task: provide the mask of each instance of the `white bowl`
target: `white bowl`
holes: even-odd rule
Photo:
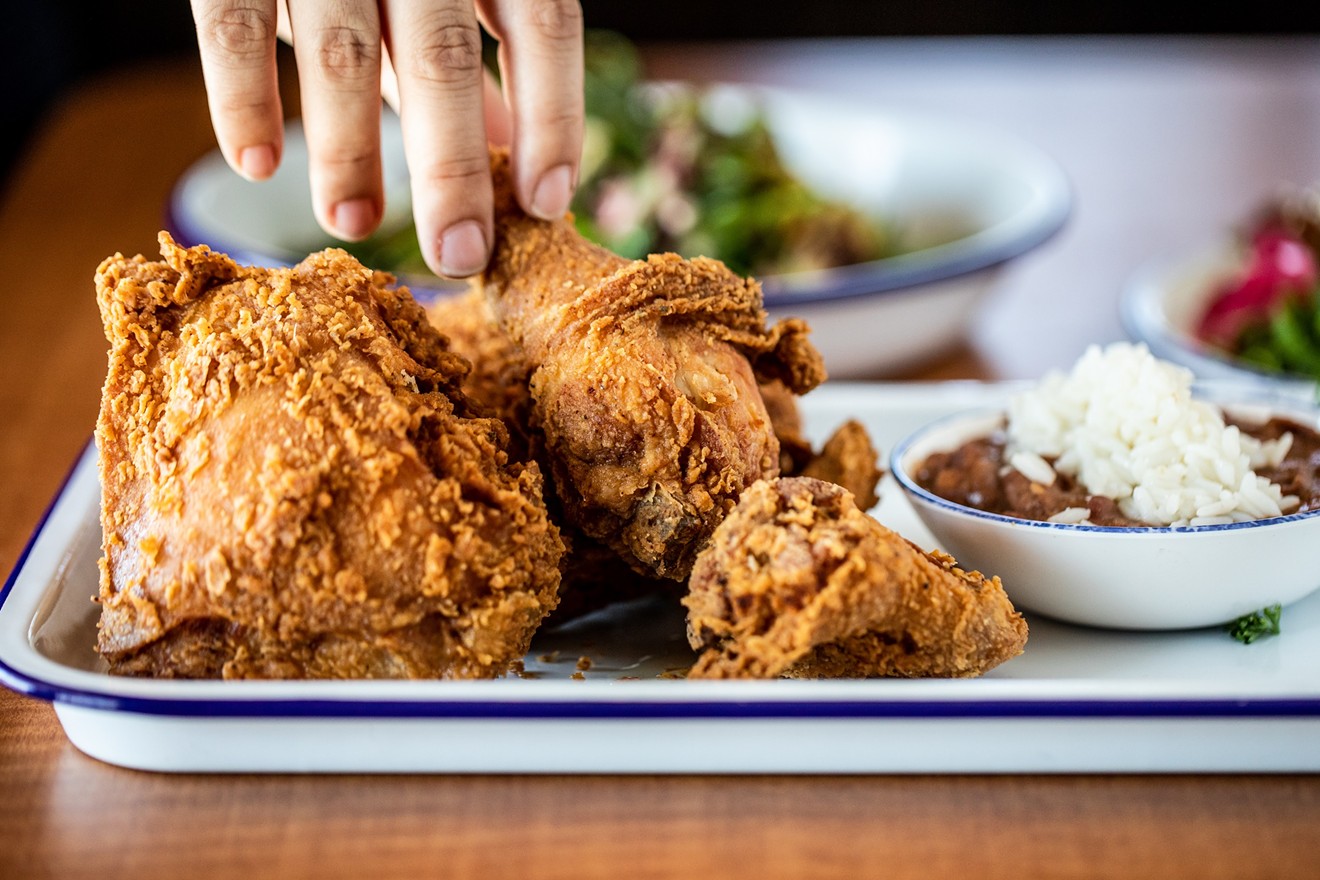
[[[867,213],[893,221],[911,250],[899,256],[825,271],[762,277],[767,307],[773,317],[798,316],[808,320],[832,376],[842,378],[892,374],[941,353],[961,339],[978,301],[991,289],[1001,266],[1043,244],[1062,227],[1071,210],[1071,190],[1059,166],[1037,148],[1007,133],[950,119],[888,113],[866,106],[778,89],[723,85],[711,99],[760,103],[786,163],[797,175],[826,194],[848,200]],[[307,155],[300,128],[287,131],[283,165],[272,180],[254,185],[231,173],[217,152],[204,157],[184,174],[172,192],[166,219],[171,230],[184,244],[205,243],[255,264],[288,265],[328,240],[314,221],[307,183]],[[383,120],[388,223],[408,216],[409,194],[397,118],[387,112]],[[455,286],[429,276],[402,278],[422,299]]]
[[[889,466],[905,495],[936,540],[965,567],[1001,577],[1007,594],[1019,607],[1072,623],[1126,630],[1177,630],[1222,624],[1275,603],[1288,605],[1320,588],[1320,510],[1242,523],[1186,527],[1122,528],[1029,521],[981,511],[948,501],[918,486],[912,474],[929,454],[952,449],[1003,424],[1002,411],[959,414],[917,430],[894,448]],[[1237,386],[1237,391],[1212,394],[1213,399],[1251,402],[1225,408],[1240,414],[1282,413],[1311,426],[1320,424],[1320,412],[1290,397],[1250,393]]]
[[[1221,286],[1243,267],[1242,248],[1229,238],[1173,257],[1155,260],[1141,267],[1129,278],[1120,295],[1120,318],[1128,334],[1134,339],[1145,343],[1155,357],[1188,367],[1200,379],[1245,382],[1265,388],[1312,395],[1316,387],[1315,380],[1263,370],[1236,359],[1197,338],[1195,328]]]

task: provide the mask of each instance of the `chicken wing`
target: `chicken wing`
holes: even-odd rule
[[[508,461],[506,429],[497,419],[471,417],[459,384],[468,364],[447,349],[409,294],[339,250],[326,250],[285,271],[244,267],[204,247],[184,249],[161,233],[161,263],[114,255],[97,271],[98,302],[111,351],[96,436],[103,489],[99,650],[116,673],[190,677],[483,677],[499,675],[524,654],[536,625],[556,604],[562,541],[548,517],[537,466]]]
[[[533,427],[541,436],[552,479],[567,521],[620,554],[637,572],[683,581],[698,551],[747,486],[779,471],[779,448],[758,388],[758,380],[779,379],[795,393],[803,393],[824,379],[823,366],[802,322],[790,319],[767,329],[759,284],[736,276],[716,260],[664,254],[629,262],[581,238],[568,217],[549,223],[523,215],[512,195],[507,154],[498,151],[491,157],[496,189],[496,230],[493,260],[480,281],[495,316],[529,364]]]
[[[723,521],[694,565],[687,598],[689,643],[701,653],[689,678],[860,677],[968,677],[978,675],[1021,653],[1027,637],[1027,623],[1013,607],[998,579],[962,570],[946,554],[924,552],[859,510],[848,491],[837,485],[805,476],[758,482],[746,492],[734,512]]]

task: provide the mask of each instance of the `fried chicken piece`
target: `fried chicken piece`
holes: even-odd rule
[[[530,369],[520,349],[497,323],[481,289],[474,286],[462,294],[439,297],[426,308],[428,320],[447,338],[450,350],[468,359],[472,368],[463,381],[463,390],[468,399],[504,421],[514,439],[531,437],[532,402],[529,387]],[[837,467],[848,473],[851,464],[862,456],[859,439],[869,447],[870,441],[860,423],[847,423],[835,433],[850,433],[848,440],[830,439],[819,454],[804,436],[795,395],[778,379],[758,384],[764,405],[780,447],[781,475],[798,475],[820,458],[838,464],[816,463],[815,468]],[[859,461],[857,483],[864,482],[865,469]],[[847,464],[838,461],[841,454],[847,457]]]
[[[97,271],[98,301],[111,352],[96,435],[103,492],[103,547],[98,648],[116,674],[244,678],[486,677],[500,675],[526,652],[534,628],[556,604],[562,541],[547,515],[537,467],[508,461],[505,428],[497,419],[471,417],[458,384],[468,365],[448,350],[410,294],[338,249],[314,254],[290,270],[246,268],[204,247],[183,249],[161,233],[162,263],[115,255]]]
[[[976,676],[1023,652],[1028,625],[1008,599],[999,580],[959,569],[952,558],[938,552],[926,553],[859,510],[850,493],[837,485],[804,476],[762,481],[748,489],[736,509],[721,524],[694,566],[687,598],[689,643],[701,653],[688,678],[965,677]]]
[[[852,493],[863,510],[868,510],[879,502],[877,486],[884,473],[878,462],[878,453],[865,427],[853,418],[840,425],[818,453],[804,436],[795,395],[780,382],[773,381],[761,384],[761,393],[781,450],[780,476],[810,476],[841,485]]]
[[[767,329],[759,284],[736,276],[718,261],[664,254],[630,262],[581,238],[568,216],[551,223],[524,216],[513,197],[506,152],[492,153],[497,227],[492,261],[480,280],[493,312],[532,368],[530,383],[534,427],[542,437],[552,479],[567,521],[620,554],[639,572],[683,581],[697,553],[746,487],[779,471],[779,449],[756,382],[777,378],[797,394],[823,381],[824,369],[801,321],[789,320]]]
[[[796,475],[811,477],[840,485],[852,494],[858,507],[864,511],[873,508],[879,501],[877,486],[884,473],[878,463],[878,453],[865,427],[858,421],[851,419],[844,422],[826,442],[819,452],[814,454]]]

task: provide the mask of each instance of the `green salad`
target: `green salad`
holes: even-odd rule
[[[571,207],[582,235],[629,259],[666,251],[719,258],[739,274],[768,275],[864,262],[892,255],[894,238],[881,221],[812,191],[786,169],[759,108],[747,102],[720,102],[712,90],[690,86],[646,84],[636,47],[612,32],[592,31],[587,34],[585,61],[586,121],[580,183]],[[404,274],[426,274],[414,226],[410,223],[381,231],[362,242],[341,245],[369,266]]]

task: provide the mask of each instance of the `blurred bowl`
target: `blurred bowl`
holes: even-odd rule
[[[759,104],[788,168],[825,196],[842,199],[895,227],[900,239],[901,255],[827,270],[762,277],[766,307],[773,317],[805,317],[833,377],[844,378],[893,374],[940,354],[960,341],[977,302],[990,290],[1003,265],[1041,246],[1063,226],[1071,210],[1071,191],[1062,169],[1039,149],[1007,133],[951,119],[882,112],[866,106],[778,89],[723,85],[713,91],[713,99]],[[271,181],[250,184],[229,170],[218,153],[209,154],[188,170],[174,187],[168,207],[167,225],[183,244],[205,243],[253,264],[288,265],[328,243],[313,217],[307,183],[307,152],[300,127],[287,131],[283,164]],[[410,211],[407,178],[397,118],[387,112],[382,125],[387,207],[384,226],[405,222]],[[428,275],[400,277],[423,299],[456,286]]]
[[[1222,624],[1267,606],[1294,602],[1320,588],[1320,509],[1273,518],[1220,525],[1137,528],[1039,522],[1003,516],[951,502],[919,486],[913,475],[931,453],[952,450],[1003,425],[1003,411],[956,414],[915,431],[894,448],[889,465],[906,498],[942,548],[966,567],[1000,576],[1011,600],[1022,607],[1066,622],[1124,630],[1177,630]],[[1235,384],[1210,396],[1229,412],[1256,418],[1279,412],[1313,428],[1320,423],[1320,411],[1292,397]]]
[[[1046,243],[1065,224],[1072,207],[1070,186],[1061,168],[1046,154],[1015,136],[954,119],[885,112],[843,102],[827,102],[786,91],[759,91],[771,129],[788,166],[806,182],[827,195],[850,201],[869,213],[888,218],[903,239],[899,256],[820,271],[762,278],[767,308],[774,318],[795,315],[807,319],[833,378],[863,378],[895,374],[940,354],[961,341],[981,299],[992,289],[1004,265]]]
[[[1233,239],[1226,239],[1171,257],[1154,260],[1139,268],[1128,280],[1120,294],[1120,319],[1129,337],[1144,343],[1156,357],[1183,365],[1201,379],[1235,381],[1298,394],[1314,394],[1317,382],[1306,377],[1264,370],[1238,359],[1198,338],[1194,330],[1220,287],[1242,269],[1244,259],[1241,248]]]

